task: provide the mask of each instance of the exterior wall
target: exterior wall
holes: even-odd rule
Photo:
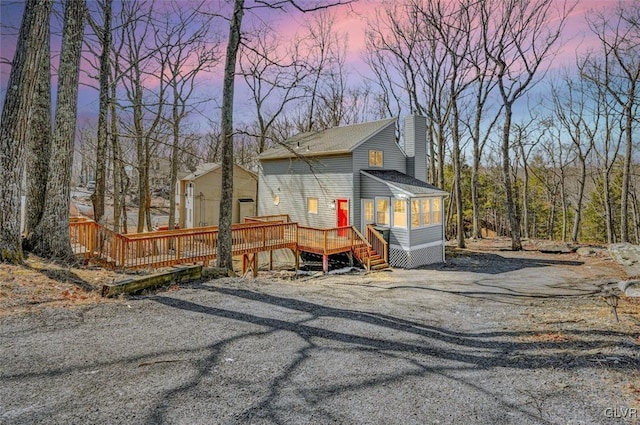
[[[310,158],[308,162],[298,159],[263,160],[260,164],[259,171],[258,215],[289,214],[291,220],[301,224],[316,227],[335,227],[337,223],[337,210],[329,206],[337,199],[349,199],[349,225],[354,224],[355,201],[352,193],[353,183],[352,161],[351,154],[318,158]],[[307,203],[307,198],[318,198],[318,214],[308,214]],[[279,196],[279,205],[274,204],[275,195]]]
[[[354,184],[353,189],[354,197],[353,208],[354,224],[358,229],[362,229],[361,222],[361,199],[366,196],[360,196],[361,192],[360,183],[361,185],[360,170],[364,170],[374,168],[369,166],[369,150],[378,150],[383,151],[383,165],[382,169],[393,169],[402,172],[406,172],[406,159],[403,152],[396,142],[395,124],[391,124],[381,131],[353,150],[353,180]]]
[[[219,217],[219,208],[221,193],[221,176],[222,170],[219,168],[210,172],[204,174],[193,180],[194,188],[193,217],[193,226],[197,227],[218,225]],[[233,181],[233,202],[232,223],[236,223],[241,222],[243,217],[240,217],[240,208],[238,199],[245,198],[256,200],[257,192],[257,181],[255,177],[240,167],[235,167]],[[182,227],[186,227],[186,214],[184,206],[185,202],[181,202],[179,212],[180,219],[179,222]],[[186,193],[185,187],[188,182],[180,181],[181,194]]]
[[[443,228],[442,224],[435,224],[427,227],[412,229],[411,231],[410,246],[417,246],[431,243],[443,240]]]

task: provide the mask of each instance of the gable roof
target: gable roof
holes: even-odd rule
[[[292,137],[281,144],[267,150],[260,155],[259,159],[269,159],[290,158],[298,156],[302,156],[306,157],[327,155],[344,154],[352,152],[359,145],[391,124],[396,122],[396,117],[377,121],[332,128],[318,132],[313,132],[301,133]]]
[[[423,195],[430,195],[445,196],[449,193],[432,185],[395,170],[389,170],[369,169],[367,170],[361,170],[360,173],[366,176],[371,177],[385,184],[394,192],[399,191],[409,196],[413,197]]]
[[[197,166],[195,171],[181,178],[180,180],[187,181],[191,181],[195,180],[203,175],[207,174],[221,168],[221,164],[217,163],[204,163]],[[253,177],[257,179],[257,174],[237,164],[233,166],[239,168],[249,174]]]

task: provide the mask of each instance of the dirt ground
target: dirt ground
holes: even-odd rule
[[[261,272],[257,279],[230,278],[172,286],[133,297],[104,301],[96,290],[105,281],[122,277],[100,269],[65,268],[31,259],[26,267],[0,266],[0,424],[86,424],[309,424],[623,424],[640,422],[640,302],[618,294],[618,323],[602,294],[625,276],[604,251],[586,258],[575,254],[544,254],[529,246],[526,252],[504,251],[505,241],[482,241],[463,251],[449,250],[447,263],[411,270],[319,276],[297,276],[288,271]]]

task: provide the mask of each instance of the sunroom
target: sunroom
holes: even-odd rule
[[[443,199],[448,193],[429,184],[400,172],[393,170],[360,170],[361,229],[364,231],[368,225],[372,225],[386,237],[389,243],[389,262],[392,267],[413,268],[432,263],[444,262],[444,218]]]

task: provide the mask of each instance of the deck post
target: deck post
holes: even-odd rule
[[[296,273],[299,269],[300,261],[300,255],[298,250],[297,247],[294,251],[295,261],[295,269]]]
[[[269,271],[273,270],[273,250],[269,250]]]
[[[253,273],[252,273],[254,278],[256,278],[258,274],[258,253],[256,252],[254,253],[253,254],[252,265]]]
[[[351,252],[347,252],[348,262],[350,267],[352,267],[354,266],[353,253],[353,252],[349,251]]]
[[[323,263],[322,265],[323,269],[323,273],[326,274],[328,273],[328,267],[329,269],[328,262],[328,255],[324,254],[323,255]]]
[[[242,275],[244,276],[247,270],[247,255],[246,253],[242,255]]]

